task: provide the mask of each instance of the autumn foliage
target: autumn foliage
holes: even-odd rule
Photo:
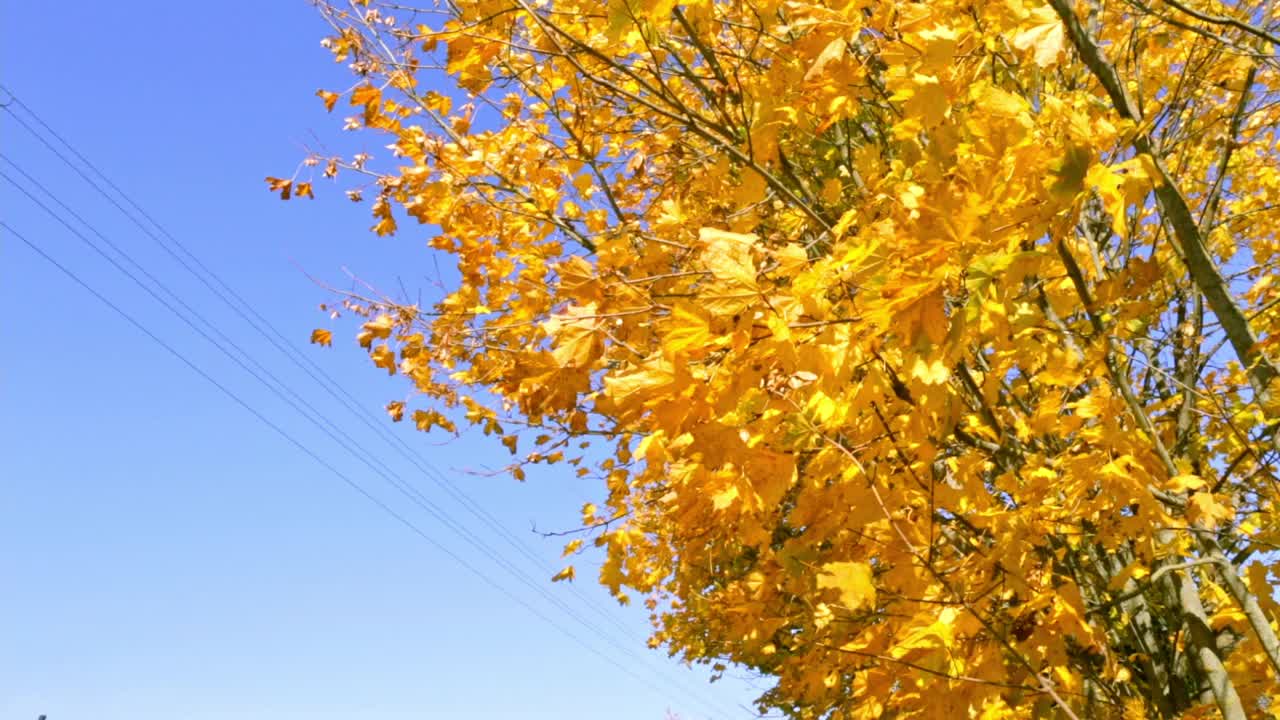
[[[750,668],[772,682],[759,707],[798,718],[1280,718],[1277,483],[1280,176],[1279,14],[1272,4],[1207,0],[1031,0],[907,2],[903,0],[457,0],[415,10],[400,3],[320,4],[333,32],[324,44],[353,71],[352,86],[318,93],[328,109],[352,113],[345,126],[391,149],[375,157],[311,156],[293,179],[271,178],[272,191],[309,197],[314,173],[345,178],[348,195],[371,203],[376,233],[423,240],[456,263],[456,281],[428,307],[369,292],[344,298],[374,365],[409,382],[413,393],[387,410],[425,430],[474,424],[509,448],[516,478],[533,462],[600,479],[609,500],[583,509],[583,531],[567,550],[603,549],[601,580],[621,601],[638,595],[654,613],[654,643],[687,660]]]

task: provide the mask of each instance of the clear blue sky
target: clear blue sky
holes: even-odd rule
[[[668,709],[692,719],[712,715],[673,686],[676,680],[722,709],[719,718],[756,695],[748,683],[731,677],[715,684],[644,647],[646,624],[640,609],[619,610],[587,580],[579,589],[618,618],[626,632],[607,626],[628,654],[585,630],[436,522],[266,390],[2,180],[0,216],[325,458],[483,572],[645,678],[654,668],[668,678],[657,691],[589,652],[413,534],[308,458],[6,233],[0,237],[0,718],[73,720],[496,718],[662,718]],[[326,115],[313,91],[348,81],[318,44],[324,29],[305,0],[224,0],[208,3],[2,0],[0,80],[66,137],[369,409],[403,395],[403,385],[372,370],[342,324],[331,350],[306,347],[307,333],[326,322],[315,306],[329,298],[293,265],[340,284],[344,265],[375,283],[426,286],[434,270],[422,237],[375,238],[365,208],[352,206],[327,184],[316,201],[282,203],[264,190],[263,176],[291,173],[311,133],[383,151],[370,137],[337,137],[338,117]],[[295,367],[5,114],[0,113],[0,149],[357,440],[457,518],[509,550]],[[396,425],[397,432],[557,568],[558,543],[537,538],[527,528],[571,528],[578,504],[596,495],[583,481],[547,474],[522,485],[506,477],[479,478],[452,471],[502,463],[496,448],[474,438],[443,445]],[[521,565],[589,620],[600,621],[569,588],[546,583],[547,571]]]

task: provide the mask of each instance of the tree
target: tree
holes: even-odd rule
[[[343,300],[362,319],[359,340],[376,366],[408,379],[414,396],[387,409],[426,430],[469,422],[502,439],[520,479],[528,463],[558,464],[601,480],[609,492],[605,507],[584,506],[581,536],[605,554],[600,580],[623,602],[638,592],[654,614],[654,643],[689,661],[746,666],[775,681],[758,704],[796,718],[1279,716],[1276,471],[1280,400],[1274,345],[1280,320],[1278,11],[1270,5],[1193,0],[929,2],[874,0],[456,0],[427,8],[361,1],[318,4],[334,31],[325,44],[356,76],[352,88],[318,93],[328,107],[355,106],[346,128],[385,136],[393,158],[311,156],[304,165],[360,178],[347,194],[370,197],[378,235],[420,233],[455,260],[459,281],[429,307],[375,294]],[[312,195],[311,178],[268,179],[284,196]]]

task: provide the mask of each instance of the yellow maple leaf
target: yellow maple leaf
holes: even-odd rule
[[[708,321],[699,314],[681,305],[675,307],[667,323],[667,330],[663,336],[663,346],[670,354],[695,353],[700,350],[708,349],[713,340]]]
[[[946,89],[937,76],[914,72],[911,76],[904,78],[894,85],[895,93],[890,99],[903,102],[908,115],[921,120],[926,128],[935,126],[942,122],[950,108]]]
[[[812,64],[804,76],[806,82],[821,74],[828,64],[842,57],[848,44],[843,35],[830,40],[815,58]]]
[[[651,392],[671,384],[675,377],[674,368],[669,362],[662,360],[645,363],[629,373],[609,375],[605,380],[605,394],[615,402],[621,404],[633,399],[642,399],[647,397]]]
[[[332,346],[332,332],[326,329],[316,329],[311,333],[310,340],[311,344],[317,344],[323,346]]]
[[[565,312],[554,315],[544,324],[544,328],[553,341],[552,356],[560,367],[584,367],[590,364],[602,347],[598,331],[600,321],[597,315],[597,308],[595,302],[580,306],[572,304]]]
[[[394,326],[393,318],[388,314],[379,314],[374,320],[365,323],[362,327],[363,330],[369,333],[370,337],[378,339],[385,339],[389,337]]]
[[[1280,620],[1280,605],[1275,598],[1274,585],[1269,578],[1267,565],[1262,562],[1255,562],[1247,567],[1247,579],[1248,585],[1264,611],[1274,619]]]
[[[1186,474],[1182,474],[1169,479],[1165,485],[1165,489],[1172,492],[1185,492],[1189,490],[1197,490],[1204,487],[1206,483],[1204,479],[1198,475]]]
[[[1125,181],[1125,176],[1109,166],[1096,164],[1090,167],[1085,176],[1085,183],[1095,191],[1112,220],[1112,231],[1119,237],[1124,237],[1125,233],[1126,211],[1126,196],[1123,190]]]
[[[950,376],[951,371],[947,364],[940,359],[936,358],[929,360],[922,357],[916,357],[911,369],[911,376],[918,379],[926,384],[935,385],[945,383]]]
[[[1023,51],[1032,51],[1034,62],[1041,67],[1048,67],[1056,63],[1065,46],[1065,29],[1060,19],[1051,7],[1044,5],[1031,11],[1027,27],[1015,35],[1011,42],[1016,49]]]
[[[580,551],[584,543],[581,537],[567,542],[563,549],[562,557],[567,557]]]
[[[364,106],[364,117],[366,124],[370,124],[378,112],[382,94],[380,89],[371,85],[363,85],[353,90],[350,95],[350,105],[355,106]]]
[[[281,199],[287,200],[291,197],[293,188],[293,181],[290,179],[286,179],[268,176],[265,179],[269,186],[269,190],[280,193]]]
[[[699,240],[703,247],[702,260],[713,276],[731,286],[752,290],[756,289],[756,270],[751,252],[756,242],[756,235],[730,232],[714,228],[704,227],[699,230]]]
[[[1204,491],[1192,494],[1188,499],[1186,510],[1187,517],[1190,522],[1200,524],[1209,529],[1213,529],[1217,527],[1220,521],[1234,518],[1234,512],[1228,507],[1218,502],[1213,494]]]
[[[394,375],[396,371],[396,357],[394,352],[386,345],[379,345],[371,351],[370,355],[375,366],[383,368],[387,370],[389,375]]]
[[[952,647],[955,641],[956,629],[959,613],[955,607],[944,607],[934,621],[926,625],[918,625],[905,634],[895,645],[890,652],[893,657],[902,657],[914,650],[923,650],[946,649]]]
[[[332,111],[336,103],[339,98],[339,94],[331,91],[321,89],[316,91],[316,95],[321,98],[324,104],[326,111]]]
[[[418,431],[426,432],[430,431],[433,427],[438,427],[452,432],[456,429],[453,422],[449,420],[437,411],[430,411],[418,409],[413,412],[412,418]]]
[[[844,212],[833,227],[831,232],[834,239],[840,239],[857,218],[859,214],[858,208],[851,208]]]
[[[858,562],[834,562],[825,564],[817,577],[818,587],[822,589],[832,588],[838,590],[841,604],[851,611],[875,605],[876,591],[873,581],[873,573],[869,564]]]
[[[588,261],[578,255],[572,255],[559,264],[557,271],[560,278],[560,286],[562,291],[585,304],[592,301],[601,288],[592,266]]]
[[[1122,589],[1130,579],[1139,580],[1149,575],[1149,571],[1142,560],[1136,560],[1130,563],[1112,578],[1108,585],[1108,589],[1114,592]]]
[[[403,415],[405,407],[405,403],[401,401],[392,401],[387,404],[386,409],[393,422],[399,422],[403,419]]]
[[[789,276],[794,275],[807,267],[809,263],[808,254],[804,247],[798,244],[789,244],[773,251],[772,255],[778,264],[778,270],[782,275]]]
[[[736,486],[731,486],[712,495],[712,501],[715,510],[724,510],[734,503],[739,497],[740,493]]]
[[[1030,106],[1026,100],[1020,96],[990,84],[983,84],[971,90],[971,95],[984,111],[1000,117],[1016,117],[1030,110]]]

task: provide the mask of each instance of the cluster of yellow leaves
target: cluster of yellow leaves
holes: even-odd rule
[[[1089,23],[1148,119],[1144,129],[1106,100],[1055,9],[1034,0],[912,3],[871,0],[652,3],[467,0],[448,4],[440,27],[403,26],[400,5],[323,8],[336,33],[326,44],[361,77],[350,91],[318,93],[330,111],[345,97],[358,112],[346,125],[386,134],[395,162],[374,183],[374,232],[409,234],[405,218],[425,226],[431,247],[455,259],[456,279],[428,312],[380,298],[347,301],[366,320],[357,338],[376,366],[413,384],[419,430],[468,423],[500,437],[518,463],[566,464],[606,485],[607,508],[584,507],[583,521],[606,556],[600,580],[622,600],[627,589],[647,596],[658,642],[691,660],[740,662],[776,680],[759,702],[795,717],[1195,717],[1206,671],[1188,661],[1176,582],[1193,582],[1227,670],[1249,712],[1272,712],[1276,677],[1223,577],[1237,568],[1197,562],[1210,540],[1249,564],[1247,581],[1273,623],[1274,550],[1278,543],[1272,412],[1254,402],[1244,368],[1217,352],[1219,335],[1151,198],[1163,176],[1153,157],[1130,149],[1135,133],[1157,130],[1162,167],[1176,167],[1219,262],[1248,280],[1237,293],[1265,339],[1276,336],[1280,239],[1274,229],[1280,181],[1274,148],[1279,104],[1249,101],[1280,90],[1276,68],[1158,15],[1102,6]],[[427,91],[422,80],[441,65],[457,91]],[[268,178],[282,196],[310,194],[310,184]],[[373,173],[364,156],[324,165]],[[405,401],[386,409],[399,422]]]

